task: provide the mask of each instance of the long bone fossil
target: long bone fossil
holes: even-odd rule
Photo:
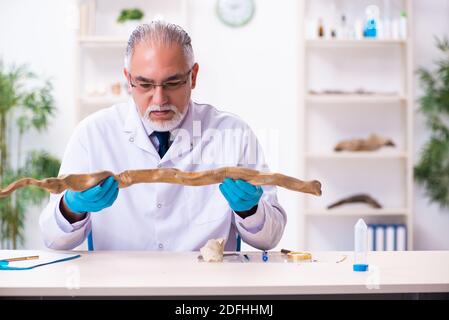
[[[92,187],[98,184],[109,176],[113,176],[118,182],[120,188],[125,188],[137,183],[168,183],[179,184],[189,186],[200,186],[221,183],[224,178],[241,179],[246,181],[254,185],[276,185],[294,191],[312,194],[317,196],[321,196],[321,184],[318,180],[306,181],[302,181],[296,178],[277,173],[266,173],[251,169],[239,167],[223,167],[218,169],[196,172],[186,172],[174,168],[131,170],[127,170],[118,174],[108,171],[103,171],[90,174],[75,174],[63,175],[56,178],[48,178],[40,180],[29,178],[23,178],[12,183],[5,188],[0,190],[0,198],[6,197],[17,189],[30,185],[43,188],[52,193],[60,193],[67,189],[75,191],[83,191]]]

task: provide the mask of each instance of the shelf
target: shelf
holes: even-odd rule
[[[79,41],[80,45],[84,46],[93,47],[106,47],[104,46],[113,47],[126,47],[128,39],[127,39],[123,37],[105,36],[82,36],[84,37],[79,37],[78,41]]]
[[[404,216],[408,215],[408,210],[405,208],[396,208],[372,209],[368,208],[362,209],[342,208],[340,209],[308,209],[304,212],[306,216],[367,216]]]
[[[354,104],[358,103],[363,104],[397,104],[402,103],[406,101],[406,97],[399,95],[391,94],[308,94],[306,97],[306,102],[311,103],[334,104]]]
[[[327,47],[362,47],[385,46],[404,46],[408,41],[404,39],[358,39],[360,40],[353,39],[349,40],[337,39],[307,39],[306,42],[306,47],[316,48]]]
[[[379,160],[384,159],[388,160],[393,159],[407,159],[407,152],[374,152],[340,152],[318,153],[306,153],[306,158],[310,160],[330,160],[345,159],[366,160],[364,159],[371,160],[369,159],[375,160]]]
[[[117,103],[124,102],[128,101],[129,97],[130,96],[121,96],[115,97],[111,96],[107,96],[105,97],[82,97],[80,100],[81,105],[89,107],[93,107],[110,106]]]

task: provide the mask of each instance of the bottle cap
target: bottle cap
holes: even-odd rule
[[[353,267],[353,271],[362,272],[364,272],[368,270],[368,264],[354,264]]]

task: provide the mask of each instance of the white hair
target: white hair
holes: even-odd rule
[[[180,45],[184,52],[185,57],[189,66],[192,67],[194,62],[194,55],[190,37],[187,32],[178,25],[159,20],[153,21],[149,24],[140,24],[131,34],[128,41],[125,56],[125,67],[129,70],[131,58],[134,52],[135,47],[139,42],[145,41],[150,44],[156,43],[161,44],[167,44],[169,45],[174,43]]]

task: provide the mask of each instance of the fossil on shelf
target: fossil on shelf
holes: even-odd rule
[[[103,171],[90,174],[72,174],[60,176],[56,178],[49,178],[38,180],[31,178],[23,178],[12,183],[4,189],[0,189],[0,198],[4,198],[17,189],[28,185],[32,185],[43,188],[52,193],[60,193],[67,189],[75,191],[83,191],[96,185],[109,176],[113,176],[118,182],[120,188],[124,188],[139,183],[170,183],[191,186],[201,186],[220,183],[227,177],[234,179],[242,179],[254,185],[276,185],[294,191],[312,194],[317,196],[321,195],[321,184],[318,180],[304,181],[292,177],[277,173],[268,173],[241,167],[223,167],[218,169],[196,172],[187,172],[172,168],[155,169],[127,170],[118,174],[108,171]]]
[[[395,146],[392,140],[385,138],[379,136],[375,134],[371,134],[367,139],[356,139],[344,140],[340,142],[335,146],[334,150],[337,151],[374,151],[379,149],[384,146]]]
[[[398,95],[398,92],[389,92],[373,91],[367,90],[363,88],[357,88],[359,89],[351,90],[329,89],[319,91],[313,90],[309,90],[309,94],[314,95],[368,95],[385,96],[389,96]]]
[[[366,194],[357,194],[346,198],[344,198],[328,206],[327,208],[330,209],[346,204],[355,203],[365,203],[374,208],[378,209],[382,208],[382,206],[378,201],[374,199],[370,196]]]

